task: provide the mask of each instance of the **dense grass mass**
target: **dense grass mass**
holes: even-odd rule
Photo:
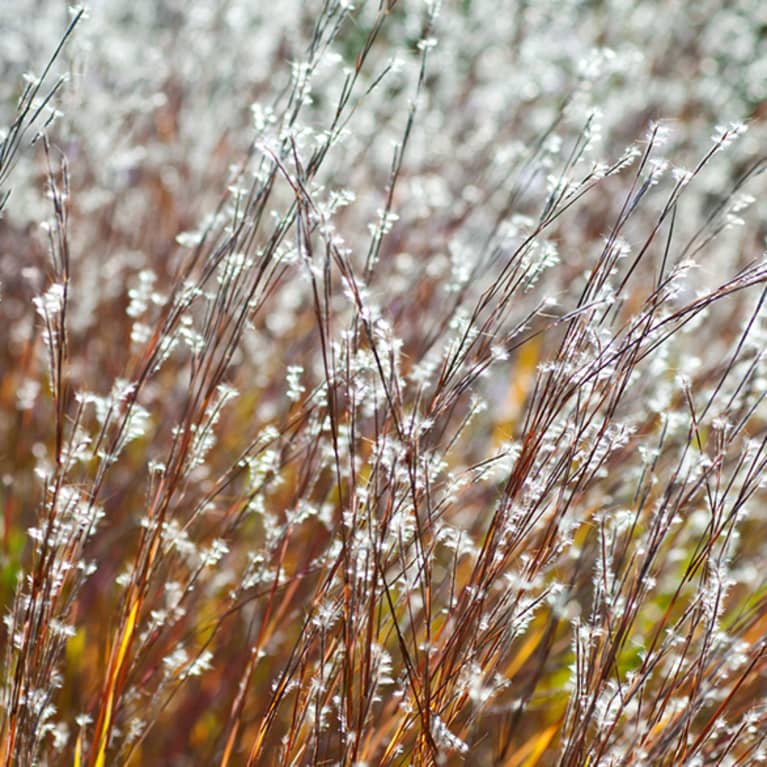
[[[0,766],[267,765],[572,767],[757,765],[767,761],[767,280],[765,194],[767,15],[761,2],[409,0],[188,0],[104,0],[70,10],[53,0],[0,2],[0,334]]]

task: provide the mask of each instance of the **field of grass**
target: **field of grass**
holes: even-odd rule
[[[0,767],[274,766],[415,767],[742,767],[767,763],[767,107],[767,13],[762,2],[711,0],[359,0],[99,0],[75,9],[52,0],[0,2],[0,737]]]

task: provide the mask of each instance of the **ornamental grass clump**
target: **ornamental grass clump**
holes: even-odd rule
[[[767,261],[765,257],[765,15],[759,3],[559,2],[283,0],[279,2],[98,2],[85,9],[18,0],[0,6],[0,283],[0,601],[0,765],[115,765],[470,765],[578,767],[756,765],[767,761]]]

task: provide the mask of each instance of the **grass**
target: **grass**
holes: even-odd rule
[[[22,53],[46,62],[24,88],[2,86],[8,126],[0,152],[0,327],[0,458],[2,469],[0,759],[3,765],[496,765],[500,766],[755,765],[767,760],[767,615],[764,489],[767,463],[763,115],[744,50],[759,51],[757,5],[687,14],[669,6],[663,31],[646,25],[663,3],[529,4],[515,13],[491,3],[327,2],[278,6],[138,3],[131,12],[111,3],[63,16],[49,4],[41,32],[21,28]],[[732,49],[718,47],[721,29],[737,30]]]

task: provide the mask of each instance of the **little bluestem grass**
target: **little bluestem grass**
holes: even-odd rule
[[[496,766],[755,765],[767,761],[766,419],[765,100],[763,13],[759,4],[580,3],[406,2],[111,2],[75,9],[17,0],[0,9],[2,138],[0,153],[0,457],[2,478],[0,760],[3,765],[492,765]]]

